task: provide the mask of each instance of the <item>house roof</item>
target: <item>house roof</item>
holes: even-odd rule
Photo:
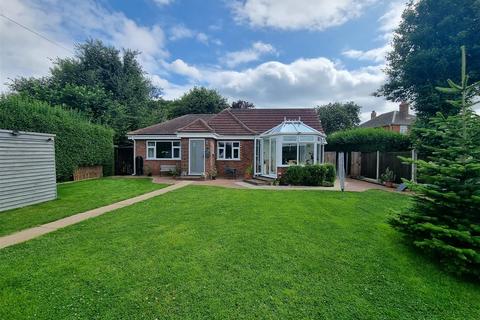
[[[230,109],[226,109],[221,112],[209,120],[210,125],[215,128],[215,132],[219,134],[226,135],[251,135],[257,133],[251,129],[245,124],[241,121],[232,113]]]
[[[214,132],[221,135],[250,135],[263,133],[277,126],[286,120],[293,120],[300,121],[318,131],[324,133],[315,109],[297,108],[285,109],[287,108],[271,109],[261,109],[226,109],[217,114],[189,114],[161,123],[148,127],[129,132],[130,135],[173,135],[179,132]]]
[[[392,125],[411,125],[414,121],[416,119],[415,115],[409,114],[405,116],[398,111],[393,111],[381,114],[370,120],[360,125],[360,127],[370,128],[371,127],[382,127]]]
[[[207,121],[215,115],[213,114],[188,114],[170,120],[147,127],[132,131],[127,134],[134,135],[175,135],[178,130],[185,127],[190,124],[197,119],[201,119]]]
[[[206,121],[201,118],[198,118],[189,124],[177,130],[179,132],[214,132],[214,130]]]
[[[300,120],[309,126],[323,133],[323,131],[320,120],[319,120],[315,109],[311,108],[285,108],[269,109],[260,108],[256,109],[230,109],[231,112],[241,121],[252,130],[258,133],[262,133],[273,128],[281,123],[285,120]]]

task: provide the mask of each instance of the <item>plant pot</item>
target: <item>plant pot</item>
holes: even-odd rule
[[[392,188],[393,186],[393,182],[389,181],[386,181],[385,184],[386,187]]]
[[[216,180],[216,178],[217,177],[213,176],[212,175],[211,180]]]
[[[247,172],[244,176],[244,177],[246,180],[250,180],[254,177],[253,176],[252,174],[247,174]]]

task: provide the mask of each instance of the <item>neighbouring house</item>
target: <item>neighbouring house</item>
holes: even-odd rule
[[[290,165],[323,163],[326,138],[320,122],[314,109],[256,109],[227,109],[217,114],[189,114],[161,123],[127,133],[129,139],[134,141],[135,175],[140,161],[152,174],[156,175],[177,167],[183,176],[210,176],[215,172],[220,176],[229,176],[232,172],[239,177],[243,176],[248,167],[252,168],[253,174],[274,178]]]
[[[361,124],[360,123],[360,127],[369,128],[383,128],[387,130],[394,131],[404,134],[408,133],[412,124],[415,121],[416,117],[415,115],[409,114],[409,104],[403,101],[399,106],[399,111],[393,111],[377,115],[375,111],[372,111],[371,115],[371,119]]]

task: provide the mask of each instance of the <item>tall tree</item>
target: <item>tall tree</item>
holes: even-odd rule
[[[94,121],[111,126],[116,132],[115,139],[117,143],[124,141],[126,132],[159,120],[152,117],[152,107],[161,107],[161,103],[152,102],[153,94],[158,95],[158,89],[151,84],[144,71],[137,60],[138,52],[129,50],[120,51],[97,40],[90,40],[85,43],[77,45],[75,58],[60,58],[56,60],[49,76],[42,78],[22,78],[14,80],[10,86],[12,90],[55,105],[61,105],[84,112]],[[154,112],[157,116],[162,112]]]
[[[360,123],[359,115],[361,107],[352,101],[344,103],[337,102],[317,107],[317,112],[323,128],[326,134],[330,134],[337,131],[343,130],[350,129],[356,126]]]
[[[198,113],[212,114],[217,113],[224,109],[229,107],[227,99],[222,96],[215,90],[202,87],[194,87],[188,92],[184,94],[181,98],[176,100],[171,104],[170,111],[170,117],[176,117],[187,114],[200,114]]]
[[[462,44],[466,46],[470,63],[469,76],[472,81],[480,81],[480,0],[420,0],[418,1],[410,1],[402,16],[402,21],[395,33],[393,41],[393,51],[387,55],[387,64],[386,73],[388,77],[387,82],[377,93],[393,101],[410,101],[420,119],[426,119],[440,112],[446,115],[452,115],[459,112],[459,107],[450,105],[445,101],[447,97],[444,93],[438,91],[434,88],[443,84],[445,78],[450,78],[456,81],[460,80],[457,70],[461,67],[457,58],[457,50]]]
[[[232,102],[231,108],[234,109],[250,109],[255,108],[255,105],[253,103],[246,101],[242,100],[239,100]]]
[[[421,183],[407,183],[414,192],[414,206],[408,211],[403,212],[391,221],[394,227],[401,231],[411,240],[412,244],[431,255],[451,272],[473,276],[480,279],[480,133],[480,117],[473,112],[472,108],[475,103],[475,98],[480,92],[480,82],[469,85],[465,70],[465,55],[463,54],[462,73],[460,84],[449,81],[450,88],[438,88],[443,93],[459,97],[458,100],[449,100],[449,103],[460,110],[460,114],[448,116],[439,113],[429,120],[428,126],[414,128],[420,131],[416,136],[423,138],[416,143],[431,151],[427,159],[415,161],[418,167],[418,178]]]

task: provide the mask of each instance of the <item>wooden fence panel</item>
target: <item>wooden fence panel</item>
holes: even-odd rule
[[[99,178],[103,176],[103,166],[91,166],[87,167],[80,167],[75,170],[73,175],[74,179],[74,181],[89,179]]]

